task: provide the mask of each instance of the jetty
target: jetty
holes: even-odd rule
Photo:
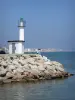
[[[59,78],[63,78],[68,77],[73,75],[66,72],[62,64],[58,62],[54,61],[52,61],[46,58],[45,55],[43,58],[41,55],[37,54],[3,54],[5,55],[0,55],[0,84],[8,83],[19,82],[27,82],[44,80],[49,80]]]

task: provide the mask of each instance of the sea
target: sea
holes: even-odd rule
[[[75,76],[73,76],[68,78],[62,79],[56,79],[52,80],[44,81],[33,83],[20,83],[8,84],[0,85],[0,100],[75,100]],[[75,52],[47,52],[43,53],[42,51],[41,55],[43,56],[47,56],[48,58],[49,59],[54,61],[58,61],[58,62],[62,63],[66,71],[71,73],[75,74]]]

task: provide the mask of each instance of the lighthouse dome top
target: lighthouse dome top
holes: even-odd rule
[[[18,27],[25,27],[26,22],[25,22],[23,18],[20,18],[19,22],[18,23]]]
[[[20,18],[20,21],[23,22],[25,20],[22,18]]]

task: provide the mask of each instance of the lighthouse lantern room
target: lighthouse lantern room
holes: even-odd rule
[[[19,40],[8,41],[9,49],[9,54],[23,54],[24,52],[24,42],[25,42],[24,38],[24,34],[25,22],[22,17],[21,19],[20,17],[20,21],[18,22],[19,34]]]

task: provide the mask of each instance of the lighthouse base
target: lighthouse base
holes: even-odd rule
[[[26,41],[8,41],[9,45],[9,54],[23,54],[24,52],[24,42]]]

